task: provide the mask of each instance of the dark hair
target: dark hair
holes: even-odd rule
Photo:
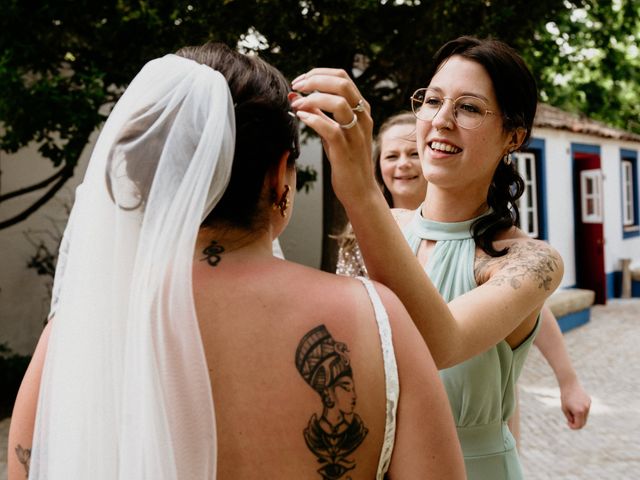
[[[211,226],[217,222],[245,229],[261,228],[266,221],[264,214],[266,204],[273,199],[264,196],[264,180],[270,169],[274,168],[284,152],[289,151],[287,163],[292,169],[299,154],[299,139],[298,120],[291,112],[288,97],[290,90],[288,83],[278,70],[257,57],[243,55],[220,43],[209,43],[199,46],[181,48],[176,54],[219,71],[226,79],[233,99],[236,127],[236,137],[233,163],[229,184],[215,208],[202,222],[202,226]],[[117,154],[125,144],[129,150],[140,149],[143,156],[148,155],[149,139],[137,147],[134,142],[162,115],[174,115],[176,111],[166,112],[154,111],[150,105],[135,113],[121,131],[110,152],[105,174],[108,193],[119,207],[126,210],[136,210],[145,204],[155,170],[143,162],[116,162]],[[126,175],[119,176],[119,181],[129,182],[133,186],[115,200],[111,175],[125,164]]]
[[[385,132],[391,128],[398,125],[416,125],[416,118],[414,114],[410,112],[401,112],[390,117],[383,122],[374,140],[372,157],[373,157],[375,177],[383,193],[385,199],[390,207],[394,207],[392,194],[391,193],[386,186],[383,180],[380,164],[382,138]]]
[[[226,78],[234,102],[236,123],[236,144],[230,182],[220,201],[203,222],[204,227],[221,221],[230,225],[247,229],[259,227],[266,221],[260,217],[260,212],[264,210],[259,204],[270,199],[261,198],[265,178],[270,169],[276,166],[279,159],[286,150],[290,151],[288,165],[293,167],[299,154],[299,138],[297,118],[291,114],[290,104],[287,95],[291,90],[284,76],[275,68],[256,56],[244,55],[220,43],[208,43],[201,46],[183,47],[175,54],[208,66],[218,71]]]
[[[523,127],[526,131],[523,145],[529,141],[537,106],[537,89],[535,79],[519,54],[505,43],[494,39],[480,39],[469,36],[463,36],[449,42],[440,48],[434,56],[434,63],[428,79],[429,83],[440,67],[448,58],[457,55],[480,64],[488,74],[492,82],[498,104],[503,116],[503,128],[506,133]],[[519,224],[519,213],[515,202],[524,192],[524,182],[513,165],[500,161],[494,174],[487,197],[487,202],[492,211],[475,222],[472,227],[475,243],[491,256],[502,256],[508,252],[508,248],[498,251],[493,247],[493,240],[498,232]]]

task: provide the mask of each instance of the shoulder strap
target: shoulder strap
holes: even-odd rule
[[[386,415],[384,439],[377,471],[376,480],[382,480],[389,466],[394,446],[396,426],[396,414],[399,395],[399,383],[397,366],[392,339],[392,334],[388,315],[375,288],[370,280],[362,277],[357,277],[365,286],[374,309],[376,321],[381,343],[385,375],[386,395]]]

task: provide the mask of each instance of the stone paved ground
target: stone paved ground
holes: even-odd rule
[[[519,383],[520,387],[522,427],[522,460],[527,480],[557,479],[568,480],[607,480],[640,479],[640,299],[622,300],[610,300],[606,307],[594,306],[590,323],[565,333],[566,343],[582,384],[592,397],[592,406],[588,424],[582,431],[573,431],[568,428],[560,408],[559,391],[552,372],[535,347],[529,356]]]
[[[581,381],[592,397],[593,401],[588,425],[582,431],[572,431],[567,427],[559,405],[559,392],[551,370],[536,349],[531,352],[520,381],[522,429],[522,460],[527,480],[640,480],[640,299],[624,300],[610,300],[606,307],[599,306],[593,307],[591,323],[566,333],[565,341]],[[6,459],[9,418],[0,422],[0,480],[6,479]]]

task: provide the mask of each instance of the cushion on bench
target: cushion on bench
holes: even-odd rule
[[[595,291],[584,289],[571,288],[569,289],[558,290],[547,299],[546,304],[557,318],[565,315],[583,310],[592,306],[595,300]]]

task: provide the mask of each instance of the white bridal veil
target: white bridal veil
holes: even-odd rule
[[[235,139],[234,107],[226,80],[218,71],[181,57],[170,55],[147,63],[123,94],[103,128],[70,217],[74,227],[67,232],[69,248],[42,379],[29,478],[65,480],[162,479],[214,479],[216,472],[216,439],[214,410],[208,373],[192,296],[192,258],[199,225],[224,193],[230,175]]]

